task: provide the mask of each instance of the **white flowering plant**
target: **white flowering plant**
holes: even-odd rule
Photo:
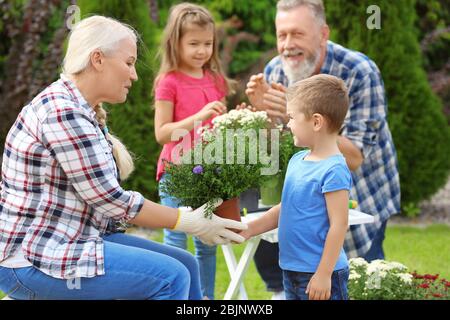
[[[280,165],[280,158],[279,154],[281,147],[280,143],[279,130],[274,129],[271,124],[271,120],[265,111],[253,111],[248,108],[234,109],[222,115],[215,117],[212,121],[212,127],[202,127],[197,131],[202,137],[203,143],[210,144],[219,143],[222,147],[223,152],[226,153],[223,160],[228,165],[244,164],[254,172],[251,174],[253,182],[251,187],[256,187],[267,179],[267,176],[273,175],[278,173]],[[276,133],[276,141],[279,143],[274,146],[271,140],[274,132]],[[272,172],[269,170],[260,170],[264,168],[268,169],[274,167],[278,168]],[[272,155],[275,149],[277,154]]]
[[[272,122],[265,111],[252,111],[247,108],[238,110],[234,109],[229,111],[229,112],[219,116],[215,117],[212,121],[214,129],[222,130],[227,129],[241,129],[245,130],[249,129],[253,129],[257,130],[261,129],[268,128],[268,123]]]
[[[266,176],[262,172],[270,165],[262,161],[262,156],[258,144],[268,142],[260,138],[260,130],[265,133],[270,127],[270,121],[265,112],[253,112],[247,109],[232,110],[226,114],[213,118],[213,127],[200,127],[197,132],[202,138],[193,149],[182,155],[180,163],[165,162],[165,171],[170,176],[161,186],[161,191],[178,199],[180,205],[195,208],[207,202],[208,204],[205,216],[210,216],[213,208],[211,204],[218,198],[225,200],[237,197],[246,190],[259,186]]]
[[[252,111],[247,108],[243,109],[237,110],[232,110],[227,113],[213,119],[213,130],[208,131],[206,128],[202,128],[202,133],[206,140],[221,132],[225,132],[227,129],[240,130],[245,133],[248,130],[275,129],[277,130],[271,132],[267,131],[270,142],[269,145],[275,141],[278,143],[278,150],[279,170],[278,174],[284,175],[286,171],[289,160],[296,153],[304,148],[295,147],[293,137],[291,131],[285,129],[283,125],[272,125],[271,120],[265,111]],[[276,131],[277,135],[272,134]],[[268,149],[272,151],[272,147]]]
[[[356,300],[400,300],[417,299],[421,298],[412,274],[408,272],[408,268],[402,264],[397,262],[391,262],[383,260],[375,260],[370,263],[361,258],[349,259],[350,271],[348,287],[350,298]]]

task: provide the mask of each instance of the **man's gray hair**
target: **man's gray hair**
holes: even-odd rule
[[[302,6],[308,6],[312,11],[321,26],[326,23],[326,19],[324,5],[322,0],[280,0],[277,4],[277,11],[288,11],[296,8]]]

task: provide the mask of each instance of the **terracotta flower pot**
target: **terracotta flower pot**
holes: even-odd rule
[[[220,206],[216,208],[214,212],[217,216],[228,219],[239,221],[241,221],[239,199],[238,197],[227,200],[225,200]],[[240,230],[233,229],[229,229],[234,232],[238,232]]]
[[[215,209],[214,213],[219,216],[223,218],[230,219],[238,221],[241,221],[240,210],[239,199],[240,198],[236,197],[231,199],[223,201],[223,202],[220,206]]]

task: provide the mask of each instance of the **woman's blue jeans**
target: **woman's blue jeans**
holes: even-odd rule
[[[305,293],[307,286],[311,279],[314,273],[308,273],[298,272],[283,270],[283,283],[287,301],[288,300],[308,300],[308,294]],[[349,275],[349,268],[344,268],[346,269],[337,270],[332,273],[331,282],[331,293],[330,300],[348,300],[348,287],[347,287]]]
[[[88,278],[79,278],[68,280],[54,278],[45,274],[34,267],[14,268],[0,267],[0,290],[14,299],[72,299],[101,300],[124,299],[142,300],[146,299],[167,300],[203,299],[200,288],[199,269],[197,261],[189,252],[141,238],[121,233],[116,233],[104,237],[105,275]]]
[[[215,285],[216,265],[216,256],[217,246],[209,246],[203,243],[197,238],[193,236],[195,249],[195,257],[196,257],[200,267],[200,277],[203,296],[205,296],[212,301],[214,298]],[[185,233],[164,229],[164,243],[182,249],[187,249],[187,236]],[[175,198],[168,196],[160,191],[159,195],[161,199],[161,204],[168,207],[177,208],[179,207],[178,203]],[[165,173],[160,180],[160,185],[168,177]]]

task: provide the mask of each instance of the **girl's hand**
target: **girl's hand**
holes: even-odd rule
[[[240,103],[240,104],[236,106],[236,110],[248,109],[253,112],[256,112],[256,108],[250,105],[248,105],[244,102]]]
[[[200,120],[204,121],[214,116],[220,115],[227,112],[227,108],[226,107],[222,102],[218,101],[213,101],[204,106],[197,114],[200,119]]]
[[[331,295],[331,276],[324,275],[316,272],[312,277],[309,282],[306,289],[305,293],[309,295],[309,300],[329,300]]]

